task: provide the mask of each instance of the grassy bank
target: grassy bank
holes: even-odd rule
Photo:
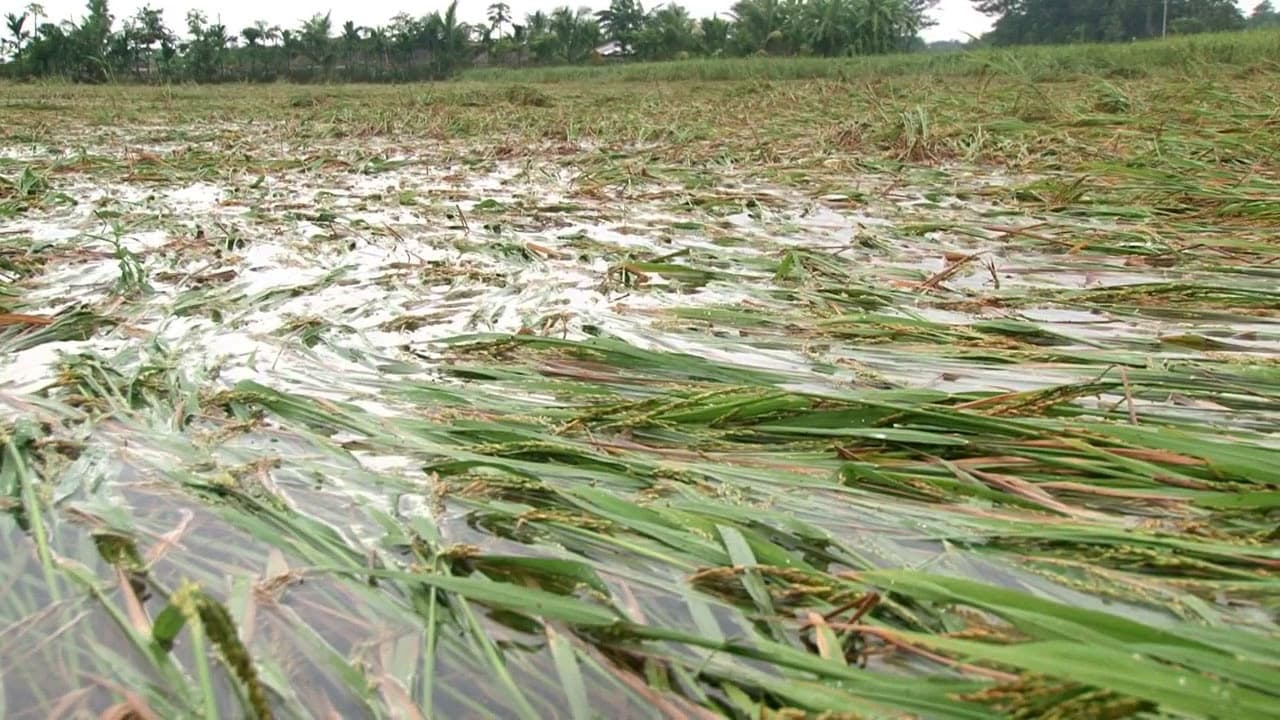
[[[654,82],[819,79],[854,80],[925,75],[952,77],[1002,75],[1024,76],[1037,81],[1069,79],[1073,76],[1138,77],[1154,72],[1215,73],[1225,68],[1253,72],[1276,72],[1280,48],[1280,31],[1263,31],[1202,35],[1120,44],[1091,44],[985,49],[964,52],[924,53],[846,58],[782,58],[698,59],[668,62],[516,69],[486,68],[463,72],[462,79],[489,82],[563,83],[590,81]]]

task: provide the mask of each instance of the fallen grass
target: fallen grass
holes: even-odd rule
[[[703,73],[697,65],[590,70],[580,83],[556,71],[437,86],[309,89],[283,88],[15,88],[26,100],[0,107],[0,203],[13,226],[0,230],[0,349],[5,356],[0,433],[0,714],[10,717],[115,713],[140,717],[751,717],[843,713],[872,717],[1271,717],[1279,684],[1276,423],[1280,410],[1274,220],[1277,189],[1273,71],[1260,54],[1272,33],[1132,47],[927,58],[900,74],[836,63],[812,81],[613,82]],[[816,73],[817,63],[744,61],[781,77]],[[1208,84],[1201,63],[1230,64],[1229,82]],[[918,73],[981,60],[942,78]],[[64,112],[19,113],[32,102]]]

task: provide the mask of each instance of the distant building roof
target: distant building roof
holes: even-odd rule
[[[595,53],[603,57],[619,57],[627,54],[622,45],[615,40],[595,48]]]

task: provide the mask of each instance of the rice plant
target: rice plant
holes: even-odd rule
[[[749,78],[721,79],[697,63],[523,73],[426,87],[327,87],[320,101],[296,88],[6,86],[0,176],[42,178],[6,195],[0,261],[0,714],[6,717],[574,717],[1271,718],[1280,690],[1277,420],[1280,416],[1275,82],[1256,54],[1272,35],[1107,48],[1101,56],[1064,48],[921,59],[918,66],[743,59]],[[1180,59],[1190,52],[1224,70],[1209,81]]]

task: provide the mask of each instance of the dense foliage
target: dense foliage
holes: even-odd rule
[[[1271,27],[1280,27],[1280,11],[1277,11],[1271,0],[1262,0],[1254,9],[1249,18],[1248,23],[1250,27],[1258,28]]]
[[[1070,42],[1109,42],[1156,37],[1168,33],[1185,34],[1243,29],[1247,26],[1261,27],[1274,23],[1278,17],[1269,0],[1262,2],[1247,20],[1233,0],[1170,0],[1166,3],[1159,0],[1074,0],[1068,3],[1057,0],[975,0],[974,6],[982,12],[998,17],[988,40],[997,44],[1065,43]]]
[[[465,66],[576,64],[622,58],[661,60],[695,56],[798,55],[844,56],[899,51],[913,46],[935,0],[740,0],[727,17],[695,18],[681,5],[671,2],[647,9],[637,0],[614,0],[608,9],[598,12],[566,6],[531,13],[518,22],[505,2],[489,5],[486,23],[468,24],[459,18],[458,3],[423,16],[401,13],[381,27],[360,27],[351,22],[335,29],[329,15],[316,15],[289,30],[260,21],[236,32],[196,11],[189,13],[181,35],[166,25],[161,11],[148,7],[116,24],[104,0],[89,0],[88,15],[79,21],[49,22],[39,4],[8,16],[10,72],[18,76],[58,76],[80,81],[133,80],[151,81],[290,80],[405,80],[446,77]]]
[[[601,12],[566,5],[515,19],[507,2],[490,4],[485,23],[466,23],[459,16],[458,3],[420,17],[401,12],[383,26],[363,27],[349,21],[336,28],[329,14],[318,14],[289,29],[259,21],[236,32],[199,11],[189,12],[180,31],[169,27],[161,11],[148,6],[117,23],[105,0],[88,0],[86,17],[53,23],[38,2],[7,16],[0,52],[10,60],[0,68],[13,77],[57,77],[84,82],[125,81],[400,81],[449,77],[466,67],[575,65],[622,60],[668,60],[692,57],[741,57],[757,55],[844,57],[921,49],[918,32],[930,23],[927,13],[939,0],[739,0],[727,16],[696,18],[676,2],[645,8],[639,0],[614,0]],[[1270,0],[1263,0],[1247,18],[1231,0],[1169,0],[1166,18],[1161,0],[973,0],[976,8],[997,18],[993,31],[980,41],[995,44],[1127,41],[1138,38],[1280,25],[1280,15]]]

